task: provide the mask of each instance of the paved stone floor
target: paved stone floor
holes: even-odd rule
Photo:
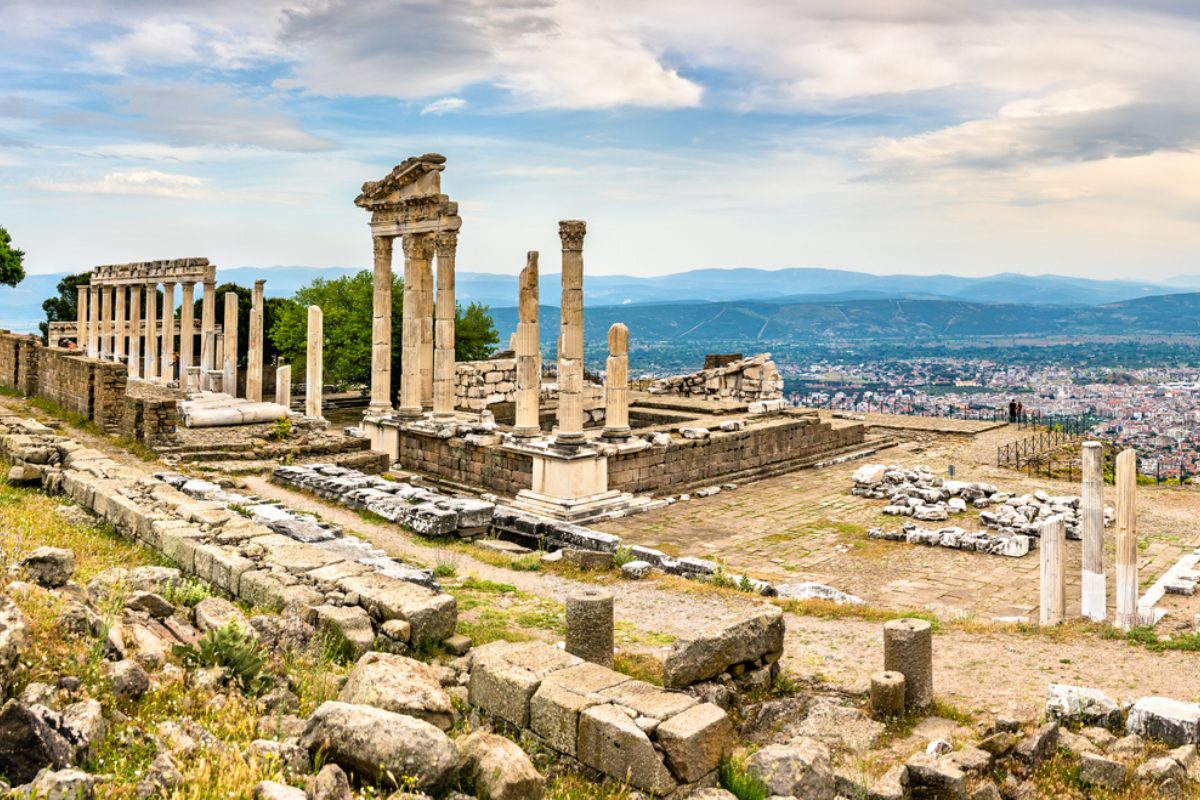
[[[884,503],[851,496],[851,476],[863,461],[812,470],[803,470],[598,526],[623,536],[627,541],[659,548],[676,555],[698,555],[722,561],[730,571],[781,582],[819,581],[853,593],[881,607],[930,610],[945,616],[1037,616],[1039,568],[1037,551],[1020,559],[866,539],[866,530],[873,526],[898,527],[899,520],[879,514]],[[1021,435],[1006,425],[970,436],[939,437],[932,442],[908,442],[882,452],[870,460],[908,465],[924,464],[944,476],[952,463],[960,480],[986,480],[1005,490],[1030,491],[1042,487],[1052,494],[1076,494],[1080,489],[1068,482],[1029,477],[993,466],[996,445]],[[1200,541],[1200,489],[1139,487],[1140,578],[1143,589]],[[1067,542],[1068,614],[1079,614],[1080,542]],[[1200,601],[1168,599],[1174,618],[1192,620]],[[1114,531],[1109,529],[1107,539],[1110,605],[1113,600],[1112,554]],[[977,528],[977,512],[972,511],[950,522],[969,529]]]

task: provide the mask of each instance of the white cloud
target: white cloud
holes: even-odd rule
[[[114,171],[98,178],[69,181],[53,181],[35,178],[31,182],[31,187],[43,191],[80,194],[136,195],[177,199],[205,199],[213,196],[213,192],[206,180],[190,175],[166,173],[155,170]]]
[[[337,149],[336,141],[307,132],[297,120],[280,110],[282,99],[271,95],[257,97],[247,96],[224,84],[172,84],[126,83],[113,88],[112,93],[122,101],[122,111],[137,118],[133,127],[164,138],[174,145],[213,144],[255,146],[268,149],[313,152]]]
[[[439,116],[448,113],[461,110],[467,106],[467,101],[461,98],[455,97],[448,97],[439,99],[424,106],[419,113],[422,115],[435,115]]]

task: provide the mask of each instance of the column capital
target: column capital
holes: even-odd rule
[[[390,256],[393,250],[393,239],[396,237],[388,236],[373,236],[373,250],[376,257],[385,256]]]
[[[586,233],[586,222],[582,220],[564,220],[559,222],[559,232],[563,251],[583,251],[583,240]]]
[[[458,235],[457,231],[441,231],[436,234],[435,245],[438,258],[454,257],[456,251]]]
[[[432,231],[425,233],[417,233],[405,235],[401,240],[406,259],[428,260],[433,257],[435,249],[435,235]]]

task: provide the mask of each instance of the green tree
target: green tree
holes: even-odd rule
[[[48,338],[49,322],[76,322],[78,318],[78,286],[90,284],[90,271],[66,276],[56,284],[57,295],[44,300],[42,306],[47,318],[46,322],[39,323],[39,328],[44,341],[49,344]],[[82,348],[86,343],[76,343]]]
[[[299,289],[288,303],[281,307],[269,329],[269,337],[282,357],[301,370],[306,360],[307,334],[307,306],[316,305],[323,309],[324,347],[324,374],[327,382],[340,385],[365,384],[370,382],[374,285],[372,271],[365,270],[353,275],[332,280],[318,279]],[[456,307],[456,360],[477,360],[489,354],[500,339],[486,307],[473,302],[464,310]],[[394,275],[392,291],[392,376],[391,397],[399,390],[402,360],[403,281]]]
[[[460,362],[481,360],[487,358],[494,350],[499,341],[499,334],[489,313],[489,307],[472,301],[464,311],[460,305],[456,305],[455,334],[455,359]]]
[[[11,236],[5,228],[0,225],[0,285],[16,286],[25,278],[25,272],[23,264],[24,252],[11,246]]]

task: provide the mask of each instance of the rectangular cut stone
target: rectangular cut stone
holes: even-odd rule
[[[530,670],[512,664],[501,658],[491,658],[477,651],[474,656],[469,686],[469,702],[495,716],[521,728],[529,728],[530,702],[540,683],[540,679]]]
[[[673,688],[683,688],[693,683],[715,677],[734,665],[774,655],[783,650],[784,624],[781,608],[765,606],[748,610],[731,622],[719,622],[693,636],[681,637],[674,642],[664,664],[664,685]]]
[[[224,548],[218,548],[212,559],[210,580],[214,585],[235,596],[238,594],[241,576],[246,572],[253,570],[256,566],[255,562],[242,556],[235,551]]]
[[[343,579],[338,582],[338,586],[343,592],[360,594],[360,604],[379,620],[399,619],[411,623],[412,642],[441,641],[453,635],[457,620],[457,606],[454,598],[414,584],[374,573],[369,573]]]
[[[641,681],[630,680],[600,692],[620,705],[633,709],[641,716],[659,720],[664,720],[697,704],[696,699],[680,692],[670,692]]]
[[[546,676],[530,702],[530,728],[559,752],[574,756],[576,751],[578,716],[581,711],[594,705],[608,701],[600,692],[631,680],[627,676],[596,664],[586,663],[553,672]]]
[[[670,794],[676,787],[675,781],[647,736],[627,714],[614,705],[606,704],[585,709],[580,714],[576,757],[582,763],[619,781],[626,781],[635,788],[662,796]]]
[[[734,738],[733,724],[724,710],[712,703],[702,703],[694,706],[676,715],[659,725],[655,732],[655,736],[675,777],[682,783],[692,783],[698,781],[718,768],[720,761],[730,752]]]
[[[282,607],[282,591],[285,587],[280,582],[272,573],[266,570],[255,570],[243,573],[240,578],[239,585],[239,597],[249,603],[266,607],[278,608]]]
[[[1141,736],[1165,742],[1175,748],[1182,745],[1200,743],[1200,704],[1179,701],[1163,697],[1154,697],[1140,698],[1129,711],[1127,719],[1127,731]]]

